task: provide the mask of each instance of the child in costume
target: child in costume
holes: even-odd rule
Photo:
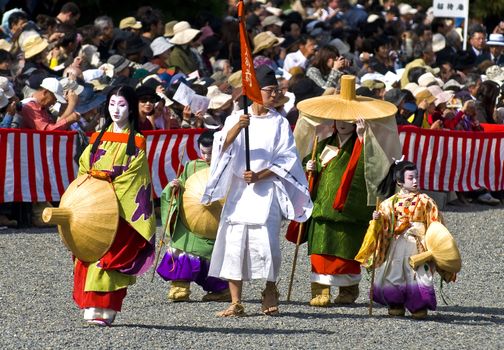
[[[415,164],[407,161],[399,161],[392,165],[389,175],[382,183],[380,188],[384,194],[390,195],[394,193],[396,184],[400,187],[400,191],[381,203],[378,210],[373,212],[373,221],[367,234],[379,237],[376,241],[375,249],[370,249],[365,243],[356,257],[366,267],[373,266],[373,256],[376,248],[374,267],[376,268],[373,289],[373,300],[388,307],[388,313],[392,316],[403,316],[407,308],[415,319],[424,319],[427,315],[427,310],[436,310],[436,298],[433,283],[433,275],[436,269],[433,262],[425,263],[414,269],[409,265],[409,258],[425,250],[424,243],[425,233],[432,222],[441,221],[441,217],[435,202],[428,196],[419,192],[418,183],[418,171]],[[455,274],[451,274],[441,271],[443,278],[447,281],[455,280]]]
[[[203,301],[230,301],[228,283],[218,278],[207,276],[215,240],[203,236],[196,232],[192,232],[184,224],[180,217],[178,217],[172,234],[170,245],[157,271],[160,276],[167,281],[172,281],[168,295],[168,299],[175,301],[189,301],[190,289],[190,282],[196,282],[208,293],[203,297]],[[165,227],[166,220],[170,220],[170,224],[174,223],[171,214],[182,206],[182,197],[186,181],[194,174],[201,170],[209,167],[212,156],[213,131],[207,130],[198,139],[201,159],[191,161],[186,164],[183,172],[179,178],[174,180],[163,190],[161,198],[161,207],[163,227]],[[178,191],[177,196],[170,209],[170,199],[173,191]]]
[[[96,262],[85,262],[75,259],[73,297],[77,305],[84,310],[84,319],[91,325],[110,326],[114,320],[117,312],[121,311],[122,303],[127,291],[127,287],[135,283],[137,276],[147,271],[154,261],[154,246],[156,222],[151,195],[151,181],[147,159],[145,155],[145,139],[138,132],[138,102],[134,90],[128,86],[118,86],[110,92],[107,99],[106,122],[101,132],[93,134],[87,147],[80,158],[79,176],[95,170],[107,173],[117,195],[120,219],[115,238],[108,252]]]

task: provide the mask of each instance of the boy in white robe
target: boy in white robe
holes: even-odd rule
[[[306,178],[296,149],[294,139],[288,121],[273,108],[279,95],[278,85],[273,71],[265,65],[257,68],[257,79],[261,88],[263,104],[252,103],[250,116],[240,111],[228,117],[222,131],[215,135],[211,168],[211,175],[202,202],[207,203],[226,197],[208,275],[228,280],[233,304],[217,315],[223,317],[244,315],[244,308],[241,303],[242,282],[252,279],[266,279],[266,287],[262,294],[262,312],[267,315],[278,314],[278,293],[276,285],[281,263],[280,243],[279,242],[281,217],[302,222],[306,221],[311,214],[313,205],[311,201]],[[245,138],[241,130],[249,126],[250,144],[250,171],[246,171]]]

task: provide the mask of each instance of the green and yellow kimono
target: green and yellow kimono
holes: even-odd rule
[[[79,176],[93,170],[99,170],[108,173],[114,187],[118,201],[120,218],[116,236],[109,250],[99,261],[88,263],[75,259],[74,280],[74,290],[73,297],[78,306],[82,308],[95,307],[106,308],[120,311],[127,287],[135,283],[137,275],[144,273],[151,267],[154,260],[154,254],[156,222],[152,199],[152,186],[148,163],[145,152],[145,139],[139,133],[135,137],[135,154],[131,156],[126,154],[127,143],[129,135],[129,129],[125,129],[122,133],[111,132],[113,125],[111,125],[104,134],[95,153],[91,153],[92,145],[96,141],[98,133],[93,134],[87,147],[80,158]]]

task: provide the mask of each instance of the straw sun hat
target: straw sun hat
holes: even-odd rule
[[[33,57],[42,52],[48,47],[48,43],[47,40],[38,35],[33,35],[24,41],[22,46],[22,50],[26,59]]]
[[[112,184],[104,179],[100,179],[87,174],[83,174],[73,181],[62,196],[59,208],[46,208],[41,215],[44,222],[58,225],[58,231],[63,242],[79,260],[86,262],[92,262],[101,258],[110,248],[114,240],[119,221],[119,208],[116,195]],[[99,176],[98,172],[95,176]]]
[[[253,41],[254,47],[253,54],[255,54],[265,49],[272,47],[277,46],[284,42],[285,38],[280,38],[276,36],[272,32],[268,31],[266,31],[258,34],[254,37]]]
[[[347,75],[341,76],[341,93],[338,95],[329,95],[316,97],[304,100],[297,105],[298,110],[310,116],[319,118],[346,121],[354,121],[360,118],[367,119],[374,119],[383,118],[396,115],[397,107],[389,102],[361,96],[356,96],[355,87],[355,76]]]
[[[408,263],[415,269],[422,264],[433,259],[437,267],[445,271],[452,273],[458,273],[461,269],[461,258],[459,250],[453,237],[444,225],[438,222],[432,222],[429,226],[426,232],[425,239],[425,244],[427,251],[411,256]]]
[[[181,209],[181,218],[185,226],[192,232],[199,236],[209,239],[215,239],[222,209],[224,200],[217,201],[213,202],[209,205],[204,205],[200,203],[209,178],[210,168],[205,168],[192,175],[187,179],[182,199],[183,203]]]
[[[171,43],[175,45],[184,45],[190,43],[199,33],[200,35],[200,30],[195,29],[191,28],[190,24],[186,21],[182,21],[175,24],[173,28],[174,35],[170,40]]]

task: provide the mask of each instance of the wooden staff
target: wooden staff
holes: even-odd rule
[[[301,222],[299,226],[298,234],[296,244],[293,260],[293,264],[291,272],[290,280],[289,284],[287,297],[287,301],[290,301],[291,293],[293,284],[293,280],[297,263],[297,259],[300,243],[302,236],[305,222]],[[315,136],[312,149],[311,160],[314,161],[315,159],[318,141],[318,136]],[[312,180],[313,172],[308,170],[308,183],[309,187]],[[309,188],[309,189],[311,193],[311,188]]]
[[[177,195],[178,196],[180,189],[176,191],[172,190],[170,194],[170,199],[167,213],[167,217],[164,224],[163,229],[163,233],[162,237],[159,242],[159,246],[154,265],[153,274],[152,272],[151,282],[153,282],[155,276],[155,272],[157,268],[160,256],[166,235],[167,228],[169,224],[170,220],[170,215],[175,197]],[[179,155],[179,159],[180,159],[176,175],[176,179],[178,179],[180,175],[182,169],[183,157],[186,151],[188,142],[187,141],[182,151]],[[177,193],[175,196],[175,192]]]
[[[381,229],[377,236],[376,246],[373,253],[372,271],[371,278],[370,297],[369,312],[369,316],[372,316],[373,302],[374,284],[375,276],[377,252],[381,237]],[[380,203],[380,198],[376,196],[376,211],[380,210],[379,209]]]

